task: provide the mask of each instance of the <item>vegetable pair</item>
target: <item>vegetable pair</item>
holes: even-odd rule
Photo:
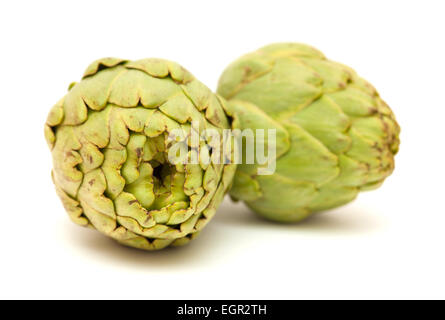
[[[216,95],[178,64],[160,59],[148,59],[133,61],[109,58],[98,60],[88,67],[80,83],[71,85],[68,94],[52,108],[45,126],[45,135],[53,156],[53,178],[57,192],[72,220],[77,224],[92,227],[126,245],[144,249],[160,249],[170,245],[183,245],[196,236],[214,215],[225,194],[229,191],[232,198],[242,200],[257,213],[272,220],[288,222],[301,220],[314,212],[342,205],[354,199],[359,191],[378,187],[394,169],[394,156],[397,151],[399,128],[391,111],[372,86],[358,76],[349,68],[328,60],[318,51],[305,45],[291,43],[270,45],[236,60],[222,74]],[[256,134],[256,129],[274,129],[276,140],[270,145],[275,151],[276,170],[267,175],[257,173],[261,165],[256,158],[253,164],[235,164],[237,146],[244,146],[241,160],[245,160],[245,142],[227,136],[228,129],[251,129],[254,133],[246,143],[264,143],[264,137]],[[183,151],[183,159],[172,161],[179,151]]]

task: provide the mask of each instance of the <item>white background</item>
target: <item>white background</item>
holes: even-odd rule
[[[145,299],[246,298],[284,299],[309,298],[445,298],[445,257],[444,162],[445,88],[444,3],[440,1],[217,1],[128,1],[3,1],[0,5],[0,97],[1,141],[0,298],[141,298]],[[55,193],[50,177],[51,158],[43,136],[43,124],[50,107],[65,94],[70,82],[79,80],[86,66],[95,59],[106,56],[127,58],[162,57],[179,62],[214,90],[220,73],[234,58],[269,43],[278,41],[296,41],[310,44],[320,49],[330,58],[349,65],[376,86],[382,96],[393,109],[402,128],[402,145],[396,160],[396,170],[380,189],[360,195],[352,204],[316,216],[303,223],[295,225],[279,225],[260,220],[240,204],[234,205],[227,198],[214,220],[196,241],[187,247],[156,252],[144,252],[122,247],[93,231],[81,228],[71,223]]]

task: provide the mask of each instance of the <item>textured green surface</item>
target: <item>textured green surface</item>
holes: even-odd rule
[[[256,212],[270,219],[280,221],[299,221],[314,212],[343,205],[354,199],[360,191],[377,188],[394,169],[394,158],[399,146],[399,127],[391,110],[369,83],[362,79],[350,68],[338,63],[327,60],[321,52],[306,45],[294,43],[279,43],[264,47],[233,62],[223,73],[219,82],[218,93],[230,100],[229,107],[237,116],[237,121],[240,128],[262,129],[277,128],[277,169],[275,174],[267,176],[257,175],[257,165],[239,165],[231,193],[232,198],[243,200]]]
[[[170,245],[182,245],[193,239],[212,217],[233,179],[235,165],[206,164],[202,161],[198,164],[171,164],[166,158],[171,144],[166,137],[174,129],[181,129],[185,136],[189,136],[192,129],[191,122],[199,123],[199,133],[206,129],[222,130],[231,126],[223,107],[223,101],[178,64],[160,59],[149,59],[132,61],[110,58],[105,58],[92,63],[87,69],[82,80],[70,86],[69,93],[54,106],[49,114],[45,127],[45,135],[53,157],[53,179],[58,194],[72,221],[80,225],[94,228],[126,245],[149,250],[163,248]],[[189,147],[189,153],[196,152]]]

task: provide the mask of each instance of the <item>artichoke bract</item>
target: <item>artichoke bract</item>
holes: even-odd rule
[[[375,88],[356,74],[351,68],[329,60],[319,51],[307,45],[295,43],[279,43],[270,45],[242,57],[229,65],[220,78],[217,92],[230,101],[229,106],[237,116],[238,125],[243,129],[276,129],[276,172],[271,175],[257,175],[258,164],[242,164],[238,166],[233,187],[230,194],[233,198],[245,201],[250,208],[266,218],[284,222],[300,221],[312,213],[346,204],[355,198],[360,191],[373,189],[381,185],[394,169],[394,156],[398,150],[400,129],[391,110],[380,97]]]
[[[53,163],[52,175],[57,193],[70,217],[77,224],[93,228],[125,245],[147,250],[160,249],[170,245],[182,245],[193,239],[212,217],[232,182],[236,165],[229,163],[216,164],[200,159],[199,163],[169,162],[168,154],[175,141],[170,139],[173,131],[183,132],[185,137],[193,130],[213,129],[219,132],[230,127],[231,123],[223,107],[223,101],[178,64],[160,59],[148,59],[133,61],[111,58],[105,58],[92,63],[87,69],[81,81],[70,86],[68,94],[55,105],[50,112],[45,127],[45,136],[52,153]],[[198,151],[190,147],[186,150],[189,154]],[[195,128],[192,123],[199,124],[199,129]]]

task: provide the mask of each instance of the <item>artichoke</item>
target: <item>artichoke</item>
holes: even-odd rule
[[[70,86],[69,91],[50,111],[45,127],[45,136],[52,153],[53,163],[52,177],[58,194],[72,221],[82,226],[91,227],[125,245],[148,250],[159,249],[172,245],[183,245],[195,237],[210,220],[232,182],[236,165],[226,162],[221,164],[205,161],[205,156],[200,156],[198,163],[170,162],[167,154],[179,139],[171,137],[172,132],[184,132],[188,155],[198,152],[197,148],[191,148],[188,137],[193,130],[204,131],[210,129],[220,132],[231,127],[231,122],[223,107],[223,101],[178,64],[160,59],[149,59],[130,61],[114,58],[106,58],[94,62],[88,67],[81,81]]]
[[[237,60],[228,66],[221,76],[217,92],[230,101],[229,107],[236,115],[239,128],[264,129],[276,129],[276,169],[273,175],[261,175],[257,173],[260,163],[238,165],[233,187],[230,193],[234,199],[245,201],[248,206],[259,214],[271,220],[290,222],[302,220],[312,213],[346,204],[355,198],[360,191],[373,189],[381,185],[394,169],[394,156],[398,150],[400,129],[391,110],[381,98],[373,86],[358,76],[351,68],[329,60],[319,51],[306,45],[294,43],[278,43],[264,47]]]

